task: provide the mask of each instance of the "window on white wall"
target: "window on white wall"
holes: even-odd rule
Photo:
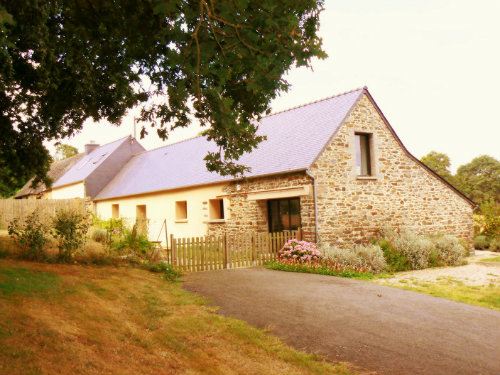
[[[356,159],[356,172],[358,176],[372,176],[372,165],[371,158],[372,154],[371,145],[371,139],[372,135],[367,133],[355,133]]]
[[[119,204],[112,204],[112,218],[114,219],[118,219],[119,217]]]
[[[209,202],[209,219],[212,220],[220,220],[224,219],[224,204],[223,199],[210,199]]]
[[[187,201],[176,201],[175,206],[176,221],[177,220],[186,220],[187,218]]]

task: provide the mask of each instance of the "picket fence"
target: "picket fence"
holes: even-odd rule
[[[83,199],[0,199],[0,228],[6,229],[9,223],[15,218],[19,219],[22,223],[31,214],[36,210],[42,219],[48,219],[53,216],[58,210],[65,209],[77,210],[84,212],[85,208]]]
[[[278,258],[278,252],[287,241],[294,238],[300,240],[303,234],[299,231],[288,231],[276,233],[260,233],[254,232],[234,234],[227,234],[223,236],[213,236],[182,238],[175,238],[173,234],[170,237],[170,250],[168,253],[168,260],[174,267],[179,268],[185,271],[199,271],[247,267],[261,265],[265,262]]]

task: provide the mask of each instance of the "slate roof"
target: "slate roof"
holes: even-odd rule
[[[55,181],[52,187],[54,188],[63,186],[83,181],[96,169],[124,142],[130,138],[128,136],[115,141],[98,147],[93,150],[87,155],[85,155],[65,173],[62,177]]]
[[[85,155],[81,153],[60,161],[57,161],[51,164],[50,169],[47,175],[55,182],[62,176],[74,165]],[[15,198],[19,198],[30,195],[37,195],[41,193],[47,189],[45,184],[41,183],[35,188],[31,188],[32,178],[26,183],[23,187],[15,196]]]
[[[262,118],[257,134],[268,136],[252,153],[243,155],[237,162],[252,168],[244,177],[254,177],[308,169],[342,124],[366,89],[362,88],[315,102],[297,107]],[[135,155],[97,196],[94,200],[100,200],[118,197],[231,180],[232,176],[221,176],[216,173],[207,171],[204,159],[208,151],[217,151],[216,145],[201,136]]]

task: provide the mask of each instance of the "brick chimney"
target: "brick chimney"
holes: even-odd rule
[[[89,154],[97,148],[99,147],[99,144],[97,144],[93,141],[90,141],[90,143],[85,145],[85,155],[87,155]]]

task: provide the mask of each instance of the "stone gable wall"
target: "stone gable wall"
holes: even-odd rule
[[[372,103],[365,95],[356,106],[350,116],[311,169],[311,174],[315,176],[317,185],[318,223],[319,238],[323,243],[336,244],[368,241],[377,229],[385,226],[398,227],[403,226],[408,227],[420,233],[438,232],[456,235],[471,241],[473,237],[472,206],[430,172],[413,160],[406,154],[388,128]],[[355,165],[356,161],[354,143],[355,132],[372,133],[372,178],[361,179],[356,176]]]
[[[290,187],[311,186],[309,195],[300,197],[301,211],[301,221],[303,232],[304,240],[314,241],[315,228],[314,207],[314,199],[312,187],[312,179],[304,173],[292,173],[290,174],[276,175],[268,177],[254,178],[243,181],[232,182],[225,189],[227,196],[223,197],[228,201],[227,210],[228,214],[224,224],[214,223],[208,223],[208,235],[220,235],[226,232],[230,234],[248,231],[268,232],[268,222],[267,201],[263,200],[254,200],[248,199],[248,193]],[[240,185],[240,190],[236,187]]]

